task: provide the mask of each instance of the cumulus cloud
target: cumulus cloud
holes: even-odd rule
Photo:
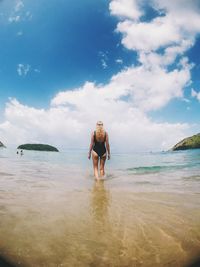
[[[157,11],[158,16],[149,21],[143,20],[146,11],[144,7],[145,0],[112,0],[109,5],[111,14],[120,18],[115,30],[122,34],[122,44],[128,49],[136,51],[138,56],[136,64],[124,69],[112,77],[108,83],[103,85],[87,82],[79,88],[73,88],[59,92],[52,100],[48,109],[38,109],[24,105],[15,99],[11,99],[7,104],[5,111],[5,122],[0,125],[0,135],[7,140],[14,140],[13,132],[18,143],[34,141],[39,142],[50,142],[57,145],[69,147],[86,147],[89,142],[89,135],[97,120],[103,120],[109,133],[112,147],[121,150],[141,150],[168,149],[179,140],[192,132],[191,126],[187,124],[160,122],[156,122],[150,119],[149,111],[158,111],[169,103],[172,99],[177,98],[184,100],[184,90],[191,82],[191,71],[192,65],[184,53],[194,45],[196,36],[200,31],[200,17],[199,8],[196,1],[177,0],[177,1],[152,0],[148,3]],[[18,71],[18,75],[26,75],[31,68],[21,64]],[[107,53],[100,52],[101,66],[107,68]],[[198,98],[199,94],[193,90],[191,95]]]
[[[110,10],[112,15],[115,15],[121,17],[126,17],[134,20],[138,20],[142,14],[142,12],[139,7],[139,1],[137,0],[114,0],[110,2]]]
[[[90,132],[94,129],[97,119],[103,120],[106,130],[109,132],[112,149],[120,151],[135,151],[159,149],[169,149],[177,140],[177,138],[183,138],[188,128],[188,124],[182,124],[156,123],[149,119],[143,112],[136,108],[131,107],[130,104],[120,100],[117,101],[108,99],[104,96],[99,102],[94,92],[102,89],[96,88],[94,84],[86,83],[84,87],[71,92],[59,93],[52,101],[52,106],[48,109],[38,109],[21,104],[15,99],[11,99],[7,104],[5,112],[5,122],[0,125],[0,134],[2,139],[7,143],[11,143],[20,144],[26,142],[44,142],[53,144],[60,147],[75,148],[88,148],[90,137]],[[65,98],[64,102],[60,98]],[[94,91],[93,95],[90,91]]]
[[[1,136],[8,140],[13,140],[13,133],[15,133],[15,141],[19,143],[26,142],[49,142],[59,146],[84,148],[88,145],[90,132],[95,126],[96,121],[100,119],[104,121],[105,126],[110,135],[112,148],[122,151],[126,151],[162,149],[169,149],[179,138],[183,138],[185,133],[190,130],[187,124],[154,123],[146,114],[146,110],[158,109],[162,105],[166,104],[155,99],[159,93],[161,98],[163,89],[161,86],[145,96],[145,91],[140,97],[140,88],[145,87],[141,80],[145,81],[151,74],[147,71],[147,78],[139,77],[144,73],[140,66],[134,70],[130,68],[112,77],[109,83],[105,85],[96,85],[90,82],[86,82],[83,87],[60,92],[52,99],[50,108],[46,110],[42,109],[37,109],[23,105],[15,99],[11,99],[7,104],[5,112],[5,122],[0,125],[0,132]],[[135,93],[137,98],[128,101],[124,101],[123,97]],[[172,74],[172,84],[179,80],[179,73]],[[161,80],[163,84],[167,83],[161,75]],[[133,88],[133,81],[138,84]],[[154,78],[156,83],[157,72]],[[169,74],[163,73],[164,76]]]
[[[117,31],[122,33],[122,43],[126,48],[134,50],[140,52],[149,52],[156,51],[161,48],[176,48],[176,54],[183,53],[194,44],[195,36],[199,33],[200,29],[200,23],[199,6],[197,5],[197,1],[188,1],[184,0],[178,1],[173,1],[152,0],[151,3],[153,8],[160,12],[162,11],[162,16],[158,16],[153,19],[149,22],[141,21],[139,19],[136,21],[132,19],[129,15],[126,15],[124,20],[119,22],[117,26]],[[110,9],[112,14],[116,14],[114,6],[115,2],[119,3],[125,7],[123,8],[128,8],[130,3],[134,3],[134,9],[137,10],[139,9],[139,1],[130,1],[126,2],[122,0],[117,1],[113,0],[110,5]]]
[[[61,137],[62,143],[66,137],[69,143],[71,141],[76,132],[79,132],[79,123],[75,120],[69,116],[67,109],[50,108],[50,110],[38,109],[24,105],[20,103],[15,99],[10,99],[6,106],[5,113],[5,122],[0,125],[0,131],[2,136],[4,140],[8,140],[12,143],[19,143],[29,141],[37,142],[41,141],[46,142],[50,141],[54,143],[56,137],[60,138],[56,141],[58,144]],[[72,132],[68,130],[72,127]]]

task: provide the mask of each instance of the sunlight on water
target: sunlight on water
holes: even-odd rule
[[[107,164],[108,173],[105,181],[94,182],[91,163],[81,159],[83,152],[78,155],[70,153],[57,154],[28,152],[22,157],[18,157],[12,152],[1,152],[0,157],[1,166],[0,177],[0,248],[1,256],[13,262],[17,266],[49,266],[137,266],[183,266],[200,254],[200,179],[198,162],[200,153],[184,153],[147,155],[113,155],[112,161]],[[168,168],[157,168],[153,167],[167,165]],[[174,165],[182,165],[184,168],[175,168]],[[155,170],[149,172],[149,168]]]

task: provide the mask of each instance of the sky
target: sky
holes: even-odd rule
[[[174,1],[154,0],[83,0],[50,0],[31,1],[27,0],[0,0],[0,140],[7,146],[17,146],[24,143],[48,143],[63,149],[84,149],[89,147],[90,136],[98,120],[102,120],[110,139],[111,151],[122,152],[169,150],[175,143],[186,137],[200,132],[200,0],[178,0]]]

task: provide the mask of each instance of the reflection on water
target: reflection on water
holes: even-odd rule
[[[94,242],[94,247],[92,261],[93,266],[100,266],[105,263],[106,259],[108,256],[108,249],[111,230],[111,225],[109,219],[109,210],[108,210],[110,202],[110,196],[109,192],[105,187],[104,180],[99,180],[101,181],[95,181],[93,188],[91,192],[91,205],[92,233],[91,238]]]
[[[91,239],[94,241],[92,249],[92,261],[90,262],[91,266],[133,266],[131,262],[132,262],[131,258],[127,257],[126,250],[126,246],[125,242],[124,237],[121,233],[125,226],[121,225],[121,216],[119,217],[113,218],[112,208],[113,206],[110,190],[106,186],[106,181],[101,180],[94,183],[93,189],[91,193],[92,227],[92,232]]]
[[[94,186],[92,192],[91,201],[91,205],[94,222],[97,225],[101,224],[103,228],[104,227],[108,224],[109,220],[108,210],[109,202],[111,201],[110,198],[109,190],[106,189],[104,184],[104,180],[98,180],[100,181],[95,181]]]
[[[93,188],[91,192],[91,206],[92,228],[92,233],[91,238],[94,243],[92,250],[92,257],[91,266],[108,266],[112,263],[114,266],[114,259],[117,259],[116,246],[117,248],[117,240],[113,234],[112,223],[110,222],[109,211],[109,207],[111,204],[111,198],[110,193],[108,189],[106,189],[105,182],[102,180],[98,181],[95,181]]]

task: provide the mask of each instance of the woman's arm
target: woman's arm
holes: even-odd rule
[[[94,133],[92,132],[91,136],[91,140],[89,149],[88,158],[89,160],[91,157],[91,153],[94,143]]]
[[[107,131],[106,133],[106,148],[108,152],[108,161],[110,158],[110,150],[109,139]]]

